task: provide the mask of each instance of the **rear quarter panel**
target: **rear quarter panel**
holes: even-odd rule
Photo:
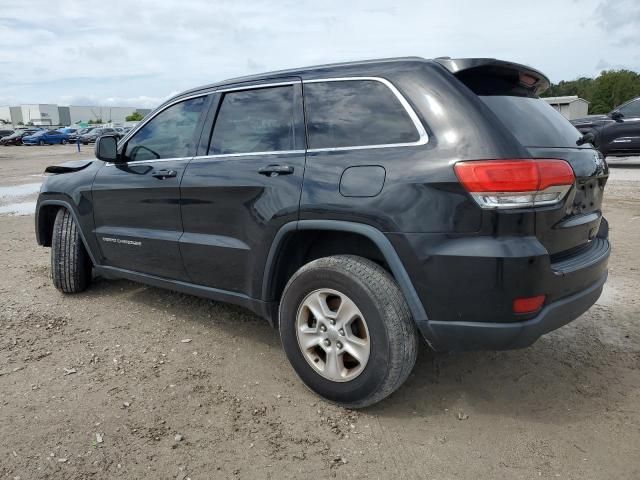
[[[525,156],[526,152],[481,103],[476,96],[440,65],[429,62],[392,63],[388,67],[378,66],[372,70],[357,70],[352,76],[381,77],[391,81],[411,105],[423,124],[429,136],[428,144],[418,146],[308,152],[300,212],[300,219],[331,219],[367,223],[385,232],[464,233],[477,232],[481,227],[483,214],[458,183],[452,166],[458,160]],[[348,167],[374,165],[383,167],[386,173],[383,187],[378,195],[367,197],[346,197],[341,194],[339,187],[341,176]],[[331,78],[331,72],[325,72],[324,77]]]

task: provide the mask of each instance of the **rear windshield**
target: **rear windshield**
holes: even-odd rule
[[[567,147],[578,148],[576,142],[581,136],[580,132],[563,116],[543,100],[537,98],[518,96],[504,96],[480,95],[478,96],[505,125],[523,146],[530,147]],[[591,147],[586,143],[584,148]]]

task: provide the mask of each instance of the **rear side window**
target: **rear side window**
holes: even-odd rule
[[[193,154],[196,128],[205,103],[205,97],[199,97],[178,103],[164,110],[153,118],[140,129],[134,135],[127,143],[125,155],[130,160],[135,161],[187,157]],[[101,134],[100,128],[92,131]]]
[[[421,138],[415,125],[404,107],[394,93],[384,84],[375,80],[342,80],[334,81],[309,82],[304,84],[305,109],[307,120],[307,134],[310,149],[350,147],[359,147],[417,142]]]
[[[567,147],[578,148],[576,142],[581,136],[580,132],[563,116],[543,100],[535,97],[496,95],[480,95],[479,97],[502,122],[523,146],[530,147]],[[582,148],[591,148],[587,144]]]
[[[303,124],[301,120],[302,112],[301,100],[293,85],[287,86],[228,92],[224,94],[216,119],[209,148],[209,155],[224,154],[242,154],[281,151],[289,151],[304,148]]]

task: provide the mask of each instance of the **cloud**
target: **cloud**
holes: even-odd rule
[[[598,19],[598,24],[604,29],[615,36],[622,29],[626,30],[628,28],[636,32],[636,39],[639,25],[640,27],[640,3],[636,0],[603,0],[596,9],[595,15]]]
[[[106,10],[98,12],[73,0],[58,0],[53,7],[49,0],[33,0],[26,5],[14,2],[0,8],[0,76],[1,96],[14,102],[67,103],[78,98],[102,103],[122,101],[133,106],[147,106],[175,92],[232,77],[284,68],[359,59],[414,55],[430,58],[445,55],[454,57],[483,56],[497,57],[532,65],[548,74],[553,81],[597,73],[594,58],[636,69],[640,67],[637,44],[614,45],[639,30],[636,2],[585,0],[578,3],[539,0],[535,9],[520,2],[453,0],[445,2],[366,0],[251,0],[182,0],[178,3],[160,0],[109,0]]]

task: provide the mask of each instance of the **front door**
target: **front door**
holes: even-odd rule
[[[194,283],[259,298],[265,260],[275,234],[284,223],[297,220],[305,163],[305,139],[301,84],[299,79],[281,80],[276,85],[229,88],[219,92],[213,104],[208,122],[203,135],[210,134],[202,152],[189,163],[181,183],[184,235],[179,243],[188,275]]]
[[[640,150],[640,100],[635,100],[624,105],[617,110],[624,116],[610,124],[608,133],[610,144],[608,151],[622,153],[629,152],[629,154],[637,154]]]
[[[188,280],[181,260],[178,242],[182,233],[182,225],[180,205],[180,181],[193,154],[201,132],[203,119],[209,102],[208,96],[200,96],[172,104],[157,114],[146,123],[123,145],[119,146],[122,162],[104,165],[98,172],[93,185],[93,202],[96,237],[102,253],[101,264],[172,279]]]

